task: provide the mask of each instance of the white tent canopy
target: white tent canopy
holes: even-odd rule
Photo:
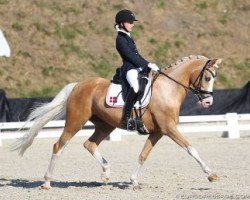
[[[2,32],[0,28],[0,56],[3,56],[10,57],[11,53],[11,51],[7,41],[4,36],[3,32]]]

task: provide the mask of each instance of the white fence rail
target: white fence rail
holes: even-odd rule
[[[249,114],[248,114],[226,113],[228,114],[222,115],[211,115],[189,116],[181,116],[180,119],[179,131],[183,133],[188,133],[207,132],[225,132],[224,136],[228,136],[227,137],[232,139],[236,138],[240,138],[240,131],[250,131],[250,114]],[[185,127],[184,124],[188,124]]]
[[[211,115],[189,116],[180,116],[180,123],[178,128],[181,133],[191,133],[214,132],[224,132],[228,138],[240,138],[240,131],[250,131],[250,114],[228,113],[224,115]],[[6,123],[0,123],[0,147],[3,139],[13,139],[23,137],[26,128],[27,130],[33,123],[17,122],[10,122]],[[47,124],[44,127],[39,133],[38,136],[40,138],[59,137],[62,132],[65,122],[64,120],[58,120],[56,121],[51,121]],[[110,140],[117,141],[121,140],[122,135],[130,135],[137,134],[134,132],[128,132],[124,130],[120,129],[115,129],[110,136]],[[93,132],[94,126],[91,122],[87,122],[82,130],[77,133],[77,136],[90,136]],[[18,130],[22,128],[25,130]]]

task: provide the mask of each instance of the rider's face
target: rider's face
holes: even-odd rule
[[[124,25],[127,31],[130,32],[131,32],[134,25],[133,22],[125,22]]]

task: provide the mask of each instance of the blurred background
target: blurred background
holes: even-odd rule
[[[162,68],[185,56],[192,55],[203,55],[209,58],[224,58],[215,85],[215,89],[242,88],[250,79],[250,0],[180,0],[176,1],[168,0],[126,0],[122,1],[114,0],[72,0],[68,1],[48,0],[0,0],[0,28],[3,32],[11,49],[11,57],[0,57],[0,83],[1,87],[9,98],[55,96],[64,85],[71,82],[81,81],[94,76],[99,76],[110,79],[122,62],[115,48],[116,31],[113,27],[116,13],[121,9],[131,9],[139,20],[136,24],[132,34],[136,42],[138,50],[148,61],[157,63]]]

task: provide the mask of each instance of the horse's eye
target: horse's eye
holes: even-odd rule
[[[205,76],[205,81],[209,82],[211,79],[211,77],[209,77]]]

